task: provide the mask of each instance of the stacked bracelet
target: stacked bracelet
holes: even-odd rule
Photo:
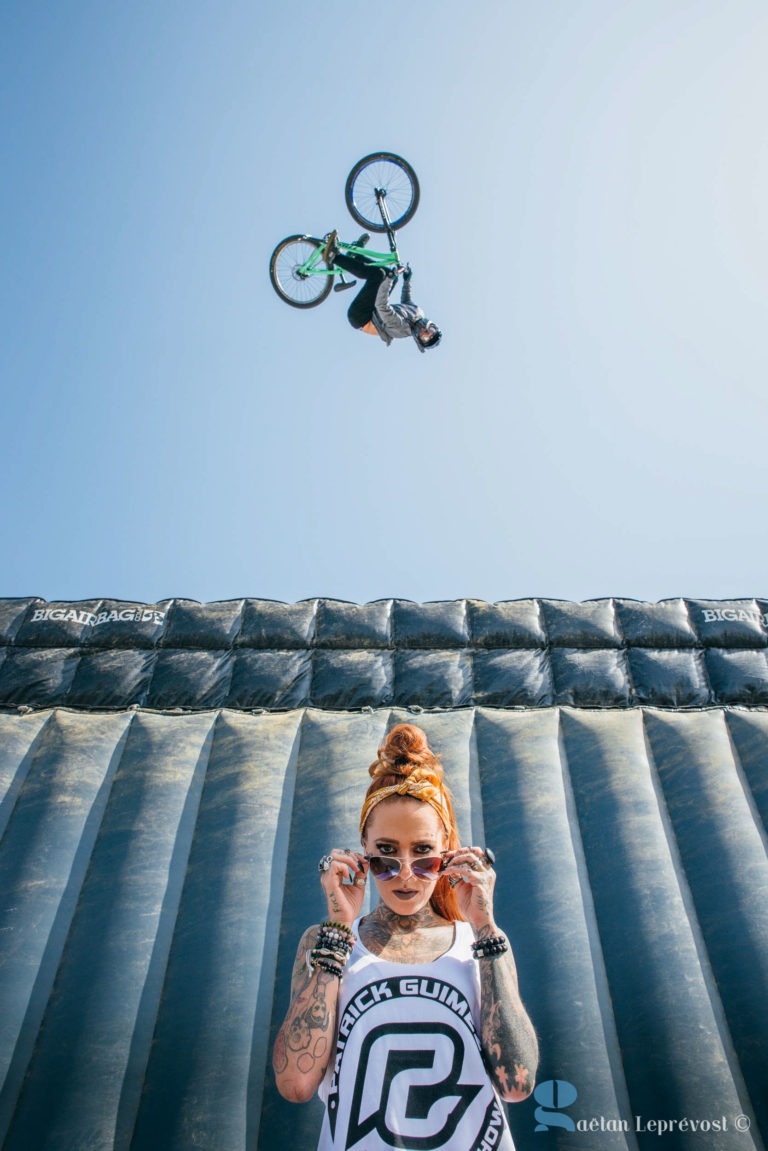
[[[474,941],[471,946],[474,959],[493,958],[504,953],[509,949],[508,941],[504,935],[491,935],[479,940]]]
[[[318,939],[318,945],[330,946],[335,949],[344,952],[348,955],[351,951],[356,941],[355,935],[347,925],[332,921],[326,921],[320,924]]]
[[[316,958],[313,951],[310,955],[310,964],[312,968],[329,973],[340,979],[343,974],[343,966],[328,960]]]
[[[327,972],[341,978],[343,974],[343,969],[355,944],[356,939],[350,928],[343,924],[332,921],[326,921],[320,925],[317,939],[314,947],[308,952],[307,961],[311,968]]]

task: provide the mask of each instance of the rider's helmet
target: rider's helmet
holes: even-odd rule
[[[438,326],[433,322],[425,318],[420,318],[412,325],[412,332],[421,350],[436,347],[439,343],[442,337],[442,333]]]

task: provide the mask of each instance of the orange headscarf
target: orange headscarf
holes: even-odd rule
[[[439,816],[448,834],[451,829],[451,819],[445,804],[443,789],[429,779],[419,778],[418,767],[410,776],[402,779],[399,783],[383,787],[368,795],[363,805],[360,818],[360,832],[362,836],[365,824],[371,812],[382,800],[394,795],[414,797],[432,806]]]

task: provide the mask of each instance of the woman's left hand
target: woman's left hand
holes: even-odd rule
[[[494,926],[493,893],[497,874],[487,858],[483,847],[464,847],[447,853],[448,863],[441,874],[450,879],[459,880],[454,887],[461,913],[476,932],[485,926]]]

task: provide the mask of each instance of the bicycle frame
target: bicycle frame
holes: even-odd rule
[[[348,244],[337,240],[337,247],[340,252],[350,255],[363,257],[371,266],[385,268],[396,267],[401,263],[386,203],[386,189],[376,188],[375,194],[382,220],[385,226],[390,248],[390,253],[377,252],[352,244]],[[344,273],[342,269],[322,267],[318,266],[322,261],[322,256],[325,246],[323,242],[301,267],[295,270],[299,276],[314,275],[339,276],[344,283]]]
[[[396,247],[389,253],[378,252],[352,244],[337,241],[338,250],[344,254],[363,257],[371,266],[386,268],[397,267],[400,262]],[[313,275],[336,276],[344,277],[343,269],[334,267],[328,268],[323,261],[323,254],[326,242],[322,242],[304,263],[296,270],[298,275],[304,276]]]

